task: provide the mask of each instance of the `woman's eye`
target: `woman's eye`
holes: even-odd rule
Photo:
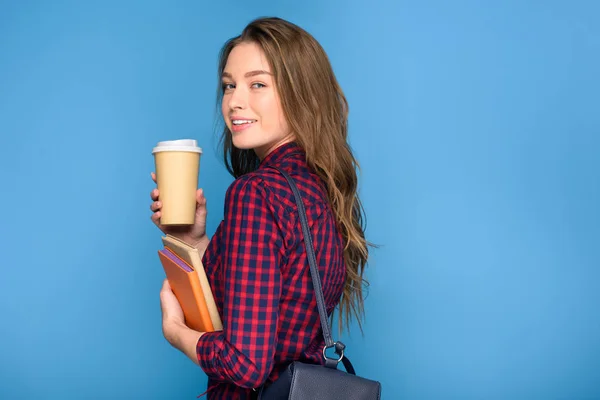
[[[254,88],[258,89],[261,88],[265,87],[265,85],[261,83],[257,82],[255,83],[253,83],[251,87]]]
[[[231,83],[223,83],[222,86],[223,91],[230,90],[235,88],[235,85]]]

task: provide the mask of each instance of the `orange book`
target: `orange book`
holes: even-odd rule
[[[173,252],[182,259],[195,270],[198,276],[206,304],[210,315],[214,330],[217,331],[223,330],[223,326],[215,300],[213,295],[212,290],[202,263],[201,257],[198,249],[171,235],[167,234],[166,236],[162,237],[162,241],[165,248],[169,248]]]
[[[169,248],[167,247],[158,251],[160,259],[170,285],[183,310],[186,325],[195,330],[203,332],[210,332],[215,330],[208,309],[199,279],[198,275],[192,266],[190,265]]]

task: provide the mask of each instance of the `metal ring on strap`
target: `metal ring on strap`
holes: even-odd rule
[[[338,342],[333,342],[335,343],[331,346],[329,346],[325,345],[323,348],[323,355],[324,359],[336,360],[335,358],[331,358],[327,357],[326,353],[326,349],[335,347],[337,343]],[[344,350],[341,350],[341,354],[339,358],[336,362],[338,363],[341,362],[344,357]]]

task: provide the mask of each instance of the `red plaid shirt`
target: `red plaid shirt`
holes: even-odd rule
[[[324,344],[299,217],[293,194],[285,178],[270,166],[278,166],[292,176],[302,195],[313,240],[328,313],[332,312],[339,301],[344,287],[346,274],[343,256],[344,243],[327,199],[327,193],[323,181],[308,168],[303,150],[293,142],[278,147],[264,159],[256,171],[243,175],[234,181],[226,193],[224,219],[220,224],[203,257],[203,262],[223,323],[223,331],[206,333],[197,342],[197,354],[200,365],[209,378],[208,399],[251,399],[252,389],[276,379],[293,359],[317,364],[323,362],[322,349]]]

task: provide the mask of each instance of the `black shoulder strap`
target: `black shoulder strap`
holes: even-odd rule
[[[344,356],[345,345],[341,341],[334,342],[331,333],[327,320],[327,315],[320,276],[316,263],[316,258],[313,244],[307,220],[306,212],[297,186],[293,180],[286,172],[279,168],[273,166],[273,168],[279,171],[287,180],[293,192],[300,217],[308,261],[310,266],[310,272],[316,297],[317,306],[319,312],[321,325],[325,341],[325,346],[323,349],[323,355],[326,361],[326,366],[336,368],[338,363],[342,361],[347,372],[355,375],[354,369],[348,358]],[[335,347],[335,353],[339,355],[340,359],[333,359],[326,356],[325,349]]]

